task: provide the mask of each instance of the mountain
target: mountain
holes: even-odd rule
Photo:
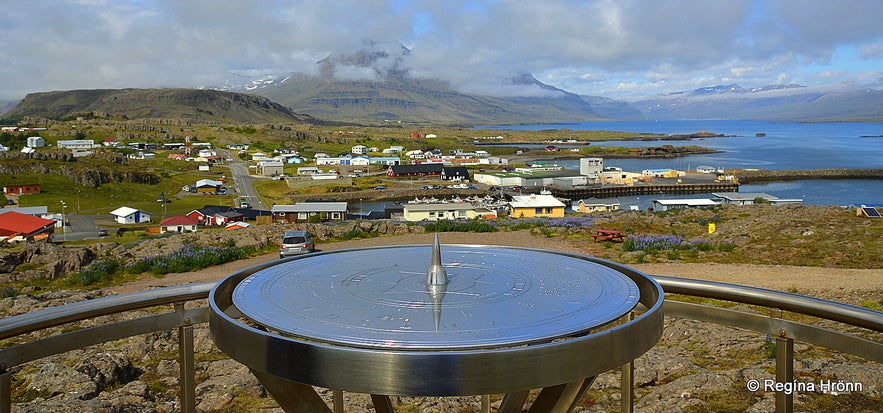
[[[201,122],[256,123],[280,123],[301,122],[310,119],[264,97],[249,94],[195,89],[100,89],[45,92],[28,94],[15,108],[3,114],[3,118],[12,121],[27,117],[36,117],[60,120],[81,116],[108,116],[128,119],[147,118],[168,118],[183,119]]]
[[[735,84],[714,86],[633,101],[631,105],[649,119],[669,120],[690,119],[780,120],[785,121],[878,121],[883,120],[883,91],[871,89],[842,88],[837,90],[812,88],[796,85],[774,85],[748,89]]]
[[[457,91],[447,83],[440,80],[413,78],[401,63],[411,54],[405,46],[393,47],[386,45],[367,44],[364,51],[345,56],[330,56],[318,62],[318,75],[297,74],[274,82],[265,82],[251,91],[287,106],[300,113],[306,113],[319,118],[354,121],[400,121],[458,123],[576,122],[596,120],[600,118],[589,103],[572,93],[542,83],[528,74],[510,80],[510,85],[530,91],[530,96],[499,97],[468,94]]]
[[[628,102],[616,100],[610,98],[586,95],[580,95],[580,98],[587,102],[596,113],[603,118],[623,120],[640,120],[645,118],[644,114],[634,106]]]
[[[0,116],[1,116],[8,111],[12,109],[17,105],[19,101],[14,101],[0,100]]]

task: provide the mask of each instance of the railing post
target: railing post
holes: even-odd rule
[[[333,390],[333,413],[344,413],[344,394],[342,390]]]
[[[634,413],[634,361],[632,360],[621,367],[621,407],[620,411],[623,413]],[[628,314],[628,321],[633,321],[635,317],[635,313],[633,311]]]
[[[178,327],[179,357],[180,374],[179,381],[179,386],[181,410],[184,413],[196,413],[195,390],[196,385],[195,380],[194,346],[193,333],[193,327],[189,318],[183,318],[183,325]],[[184,312],[184,302],[178,302],[174,304],[175,312]]]
[[[794,377],[793,370],[793,339],[787,337],[787,332],[783,330],[776,339],[776,381],[779,383],[791,383]],[[783,390],[776,393],[775,403],[776,413],[793,413],[793,393],[789,392],[787,395]]]
[[[481,398],[481,412],[484,413],[490,413],[490,395],[482,395]]]
[[[11,413],[12,396],[11,391],[11,373],[8,372],[2,364],[0,364],[0,413]]]

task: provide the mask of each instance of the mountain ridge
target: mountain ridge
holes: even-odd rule
[[[283,106],[264,97],[252,94],[207,90],[174,88],[170,89],[88,89],[30,93],[13,108],[2,115],[5,120],[14,120],[33,117],[61,120],[82,116],[106,116],[127,119],[150,118],[174,118],[202,122],[259,123],[278,122],[301,122],[311,120],[308,116],[300,115]]]

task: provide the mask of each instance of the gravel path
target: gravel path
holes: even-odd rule
[[[649,274],[674,276],[730,283],[799,293],[856,304],[869,300],[880,300],[883,296],[883,269],[851,269],[740,264],[700,264],[666,263],[662,264],[635,264],[630,266]],[[519,246],[591,254],[591,245],[586,245],[584,240],[574,240],[533,235],[527,230],[508,232],[484,233],[443,233],[439,235],[442,244],[466,244]],[[119,286],[108,288],[108,292],[118,294],[171,285],[219,280],[232,273],[261,263],[278,259],[276,252],[269,254],[188,273],[170,274],[161,279],[152,277]],[[433,234],[410,234],[404,235],[319,244],[319,250],[330,250],[399,244],[432,244]]]

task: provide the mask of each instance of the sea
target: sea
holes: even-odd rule
[[[596,141],[592,145],[628,147],[643,147],[665,145],[696,145],[722,151],[714,154],[694,155],[668,159],[605,159],[605,166],[615,166],[627,171],[668,168],[683,170],[693,170],[700,166],[709,166],[721,169],[747,169],[788,170],[838,168],[883,168],[883,123],[858,122],[782,122],[715,120],[680,120],[676,121],[624,121],[515,125],[478,125],[474,130],[560,130],[562,139],[568,138],[567,130],[587,130],[632,132],[639,134],[684,135],[703,131],[726,136],[685,141],[681,140],[651,141]],[[863,205],[883,206],[883,180],[869,179],[834,180],[830,179],[814,179],[741,185],[740,193],[766,193],[782,199],[801,199],[805,205],[819,205],[838,206]],[[642,209],[648,209],[656,198],[703,198],[705,194],[627,197],[619,198],[622,208],[636,207]],[[560,160],[549,157],[534,160],[548,164],[556,164],[575,170],[579,169],[577,160]],[[357,212],[382,211],[386,202],[364,202],[357,208]]]
[[[476,130],[561,130],[561,138],[567,139],[567,130],[617,131],[650,134],[676,135],[691,134],[703,131],[726,136],[684,141],[620,141],[592,142],[592,145],[627,147],[641,147],[665,145],[698,145],[723,152],[713,154],[693,155],[669,159],[606,159],[603,165],[620,167],[627,171],[640,171],[646,169],[669,168],[683,170],[692,170],[700,166],[709,166],[721,169],[756,169],[779,170],[838,168],[883,168],[883,123],[857,122],[775,122],[719,120],[683,120],[679,121],[623,121],[520,125],[486,125],[475,127]],[[802,199],[805,205],[870,205],[883,206],[883,180],[869,179],[851,179],[845,180],[815,179],[743,185],[739,192],[748,193],[762,192],[785,199]],[[649,207],[658,196],[620,198],[623,208],[634,205],[642,209]],[[552,158],[537,158],[538,162],[551,163],[578,170],[578,160],[556,160]],[[700,198],[704,196],[695,194],[686,196],[663,196],[667,198]]]

